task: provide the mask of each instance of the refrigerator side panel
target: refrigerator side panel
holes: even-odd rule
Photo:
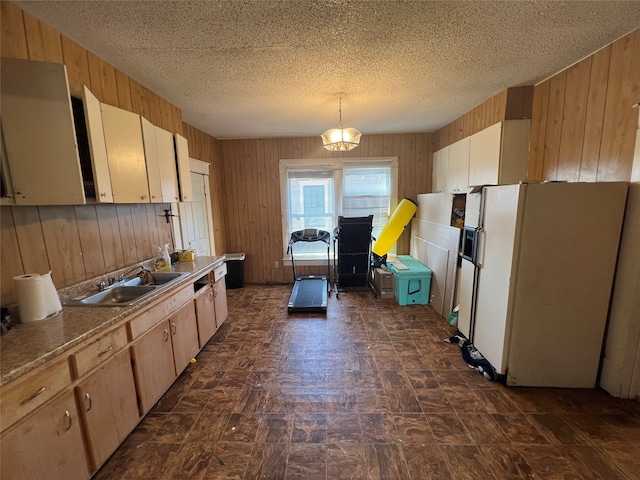
[[[478,227],[479,225],[480,205],[482,197],[482,193],[472,193],[466,195],[465,218],[465,226],[472,227]]]
[[[521,249],[507,381],[509,385],[588,388],[595,386],[607,316],[627,191],[627,183],[553,183],[528,186]]]
[[[479,254],[480,268],[478,277],[474,332],[472,342],[488,361],[501,373],[505,373],[507,366],[507,357],[510,328],[509,310],[513,276],[514,258],[517,254],[515,240],[518,233],[518,211],[521,207],[520,196],[526,187],[521,185],[488,187],[484,189],[484,222],[480,233]]]

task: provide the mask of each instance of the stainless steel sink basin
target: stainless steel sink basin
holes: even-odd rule
[[[130,305],[136,301],[141,299],[156,290],[156,286],[117,286],[88,296],[82,299],[74,301],[74,304],[87,305],[116,306]]]
[[[108,307],[132,305],[154,292],[158,291],[190,274],[186,272],[150,272],[153,279],[151,283],[143,285],[141,277],[135,277],[124,280],[104,290],[84,296],[64,301],[62,304],[72,306],[104,306]]]

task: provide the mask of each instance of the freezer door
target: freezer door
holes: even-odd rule
[[[476,307],[472,342],[501,375],[506,372],[510,329],[510,312],[512,305],[511,299],[515,281],[515,272],[517,253],[517,240],[520,234],[520,221],[521,199],[526,185],[491,186],[484,189],[484,222],[480,231],[478,249],[480,265],[478,272]]]
[[[474,285],[476,266],[472,263],[463,259],[461,264],[460,275],[460,284],[458,320],[458,329],[466,338],[471,339],[472,314],[474,295]]]

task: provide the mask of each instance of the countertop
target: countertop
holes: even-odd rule
[[[132,306],[116,307],[63,306],[62,311],[53,317],[33,323],[15,325],[4,335],[0,338],[0,386],[10,382],[119,322],[171,292],[198,279],[200,275],[219,266],[224,260],[223,256],[204,256],[188,262],[181,262],[171,267],[171,271],[191,273],[176,283],[149,296]]]

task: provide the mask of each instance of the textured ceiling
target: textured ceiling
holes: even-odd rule
[[[364,134],[432,131],[440,128],[507,87],[535,84],[640,26],[640,2],[634,1],[281,1],[16,1],[22,7],[182,109],[183,120],[219,139],[318,135],[338,124],[338,91],[348,94],[343,100],[343,125],[359,128]]]

